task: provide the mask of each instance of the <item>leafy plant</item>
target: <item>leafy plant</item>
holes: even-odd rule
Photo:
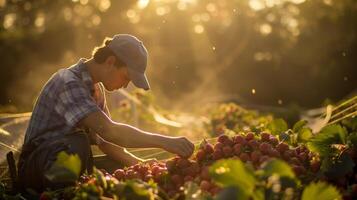
[[[302,196],[302,200],[320,199],[327,200],[340,200],[342,199],[341,195],[336,188],[323,182],[318,182],[316,183],[312,183],[307,186],[304,190]]]

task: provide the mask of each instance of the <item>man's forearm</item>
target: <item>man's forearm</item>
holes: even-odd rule
[[[126,149],[112,143],[106,142],[106,141],[99,145],[99,148],[112,159],[119,162],[124,164],[125,166],[129,166],[134,165],[139,162],[144,161],[144,160],[139,158],[127,151],[126,150]]]
[[[115,123],[115,121],[108,131],[108,133],[104,135],[104,136],[106,140],[116,144],[123,147],[134,148],[148,147],[149,148],[160,148],[164,147],[162,145],[169,137],[157,134],[146,132],[129,125],[125,124]]]

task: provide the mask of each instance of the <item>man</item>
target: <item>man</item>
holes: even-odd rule
[[[142,160],[125,151],[124,147],[133,148],[160,148],[183,157],[188,157],[193,153],[194,145],[184,137],[171,137],[144,131],[129,125],[115,122],[111,120],[105,101],[104,88],[109,91],[127,87],[130,80],[137,87],[148,90],[150,87],[145,74],[147,63],[147,51],[142,42],[132,35],[124,34],[119,34],[110,39],[106,39],[101,47],[95,48],[89,60],[81,59],[74,65],[66,69],[61,69],[50,78],[43,88],[36,102],[26,134],[18,165],[19,169],[19,184],[25,188],[30,188],[40,191],[47,187],[51,187],[51,183],[45,178],[44,174],[56,160],[57,154],[61,151],[79,155],[82,163],[82,172],[92,169],[91,143],[97,144],[102,151],[114,160],[119,161],[125,165],[132,165]]]

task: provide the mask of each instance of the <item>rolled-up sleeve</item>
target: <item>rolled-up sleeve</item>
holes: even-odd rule
[[[79,82],[75,81],[65,83],[63,90],[59,93],[56,106],[55,107],[55,111],[59,114],[64,117],[67,125],[73,127],[80,121],[91,113],[93,112],[100,111],[100,109],[95,102],[87,88]]]

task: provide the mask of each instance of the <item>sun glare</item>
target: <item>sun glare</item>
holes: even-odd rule
[[[137,3],[138,8],[143,9],[147,7],[150,1],[148,0],[139,0]]]

